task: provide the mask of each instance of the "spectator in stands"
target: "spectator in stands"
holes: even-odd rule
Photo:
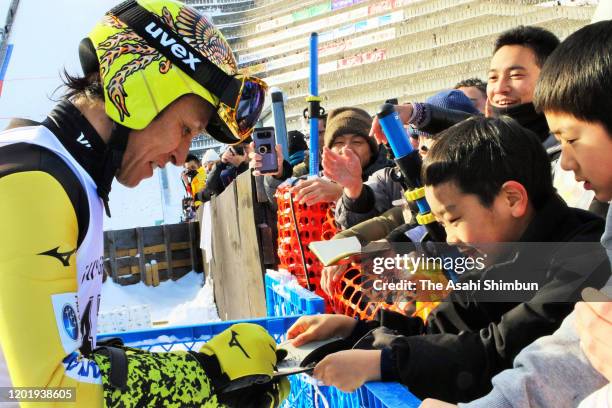
[[[540,70],[546,59],[559,43],[557,36],[542,28],[531,26],[520,26],[503,33],[496,39],[488,76],[487,92],[489,106],[487,116],[509,115],[523,126],[537,134],[546,148],[555,144],[554,138],[550,136],[547,124],[543,114],[535,112],[532,102],[536,83]],[[421,103],[410,103],[395,106],[402,121],[406,124],[411,124],[420,130],[435,134],[471,116],[470,114],[462,113]],[[372,127],[371,134],[381,143],[385,143],[386,139],[376,118]]]
[[[183,171],[181,173],[181,179],[187,194],[182,200],[183,220],[189,221],[195,218],[195,210],[203,203],[194,197],[205,188],[206,180],[206,173],[198,157],[193,154],[188,154],[185,160]]]
[[[288,131],[288,150],[289,156],[288,160],[292,167],[304,162],[307,157],[308,146],[306,142],[304,134],[296,130]]]
[[[220,160],[220,158],[217,152],[213,149],[208,149],[210,150],[207,150],[202,159],[203,165],[207,174],[211,172],[213,168]]]
[[[250,147],[244,144],[233,146],[229,146],[221,156],[221,160],[211,171],[207,178],[206,188],[196,195],[196,199],[203,201],[208,201],[212,196],[221,194],[228,185],[239,175],[249,168],[248,157]]]
[[[585,211],[569,208],[555,193],[546,153],[536,135],[508,117],[486,118],[477,116],[449,128],[432,147],[423,166],[422,179],[432,212],[446,230],[448,243],[470,251],[467,256],[488,254],[485,269],[475,269],[460,276],[459,283],[480,282],[484,279],[516,279],[522,282],[538,282],[539,291],[530,292],[513,293],[502,303],[492,303],[489,291],[467,290],[451,292],[448,299],[433,310],[425,323],[418,317],[406,317],[390,312],[383,312],[382,320],[393,333],[378,328],[364,350],[346,350],[328,355],[315,367],[314,376],[328,385],[334,385],[345,391],[353,391],[367,380],[402,381],[419,397],[436,397],[454,401],[468,400],[489,393],[491,377],[510,365],[520,350],[538,338],[553,332],[571,311],[583,287],[602,287],[611,275],[604,249],[594,244],[592,250],[570,253],[568,244],[544,257],[541,246],[535,244],[515,251],[493,253],[481,246],[472,247],[469,243],[526,242],[597,242],[603,230],[603,220]],[[337,335],[348,337],[350,345],[381,323],[358,321],[348,316],[318,315],[300,318],[287,334],[296,346]]]
[[[487,84],[479,78],[471,78],[458,82],[453,88],[459,90],[462,92],[470,99],[478,111],[484,114],[487,100]]]
[[[199,192],[204,189],[206,182],[206,171],[202,165],[199,158],[193,154],[188,154],[184,164],[184,169],[181,175],[185,188],[189,195],[195,198],[195,195]],[[196,202],[196,208],[198,205]]]
[[[535,108],[544,111],[552,132],[562,143],[561,167],[574,172],[577,179],[588,180],[588,188],[593,189],[601,202],[609,202],[612,198],[612,115],[612,25],[612,21],[604,21],[583,27],[563,41],[544,66],[536,89]],[[493,389],[486,397],[459,406],[463,408],[515,407],[521,406],[594,408],[610,406],[612,393],[609,383],[612,379],[612,302],[603,295],[586,293],[582,295],[590,302],[580,302],[554,334],[537,340],[518,354],[511,369],[507,369],[493,378]],[[612,213],[609,209],[606,222],[606,230],[601,240],[612,263]],[[429,408],[455,406],[440,401],[426,400],[421,406]],[[603,291],[612,298],[612,281],[608,281]],[[582,60],[586,64],[575,64]]]
[[[419,135],[420,133],[417,129],[410,125],[404,125],[405,130],[406,132],[410,138],[410,142],[413,149],[418,150],[420,145]]]

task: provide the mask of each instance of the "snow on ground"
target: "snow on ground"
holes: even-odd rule
[[[150,323],[167,321],[169,326],[201,324],[220,320],[218,316],[214,299],[213,285],[210,279],[201,288],[202,275],[193,271],[176,281],[169,280],[161,283],[158,287],[148,287],[142,282],[132,285],[122,286],[113,282],[111,279],[107,279],[102,288],[101,297],[99,332],[119,331],[127,329],[132,329],[124,319],[134,316],[134,311],[138,312],[138,319],[146,318],[150,315]],[[113,322],[108,320],[120,320]]]

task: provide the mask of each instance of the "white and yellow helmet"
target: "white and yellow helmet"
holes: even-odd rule
[[[143,129],[165,108],[183,95],[190,94],[198,95],[215,107],[216,111],[206,129],[211,136],[224,143],[235,144],[250,136],[263,107],[267,85],[259,79],[239,75],[235,58],[228,44],[220,31],[213,26],[206,17],[195,9],[173,0],[128,0],[111,9],[89,34],[89,44],[81,45],[81,62],[85,71],[89,70],[88,54],[95,53],[97,66],[102,79],[106,113],[114,121],[130,129]]]

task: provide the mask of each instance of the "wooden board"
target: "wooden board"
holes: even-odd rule
[[[105,252],[107,267],[113,280],[122,284],[130,284],[146,280],[146,264],[155,261],[158,265],[160,281],[171,279],[176,280],[192,270],[199,272],[203,270],[201,253],[199,249],[199,223],[180,223],[113,231],[106,231],[104,235]],[[134,278],[125,279],[125,275],[138,275]]]
[[[259,252],[253,209],[253,191],[250,172],[245,172],[220,195],[214,198],[211,203],[213,232],[212,232],[213,258],[211,262],[211,273],[214,281],[215,295],[219,316],[224,320],[243,319],[251,317],[262,317],[266,315],[265,298],[263,279],[263,272]]]

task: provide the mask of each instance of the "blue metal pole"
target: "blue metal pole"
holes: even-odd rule
[[[315,103],[321,101],[318,97],[318,33],[312,33],[310,37],[310,82],[309,87],[310,95],[308,99],[311,108],[310,111],[310,144],[309,167],[309,176],[317,176],[319,171],[319,147],[318,124],[318,108],[319,104],[316,103],[316,112],[314,110],[313,106]]]
[[[276,143],[282,146],[283,157],[288,161],[289,157],[287,133],[285,112],[284,107],[284,100],[282,91],[278,90],[271,93],[272,103],[272,109],[275,126]]]

